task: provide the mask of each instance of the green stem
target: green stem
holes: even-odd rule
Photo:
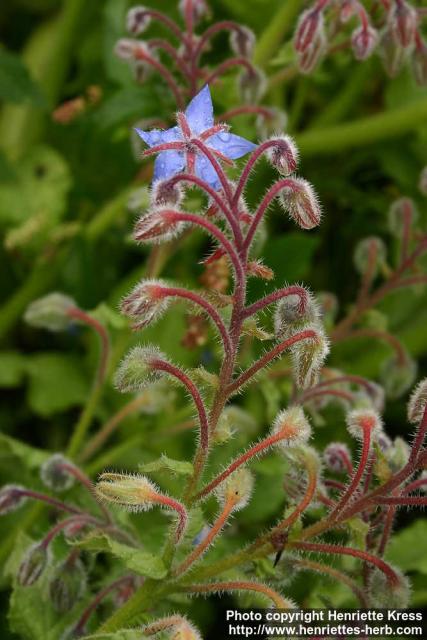
[[[261,66],[265,66],[275,54],[279,46],[294,26],[296,17],[301,11],[301,0],[287,0],[281,4],[281,7],[259,37],[254,56],[254,63]]]
[[[427,121],[427,98],[422,98],[403,107],[363,118],[347,123],[324,129],[310,130],[296,136],[296,141],[302,157],[306,158],[311,156],[324,155],[342,151],[398,136],[413,130],[417,130],[422,122]]]
[[[138,619],[146,609],[156,602],[160,601],[167,592],[166,587],[151,579],[147,579],[142,587],[98,629],[98,633],[110,633],[118,630],[122,628],[132,626]]]

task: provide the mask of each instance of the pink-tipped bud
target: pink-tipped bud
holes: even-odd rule
[[[297,52],[304,53],[313,43],[323,31],[324,26],[323,13],[316,8],[312,9],[309,9],[303,12],[300,17],[297,25],[294,40],[294,45]]]
[[[422,420],[426,407],[427,403],[427,377],[416,386],[411,395],[408,403],[407,412],[408,420],[410,423],[417,424]]]
[[[137,242],[146,243],[158,244],[170,241],[180,235],[185,228],[186,224],[177,219],[177,212],[172,211],[165,209],[157,209],[145,215],[139,219],[135,227],[135,232],[134,236]]]
[[[412,199],[407,197],[403,197],[394,201],[391,205],[388,212],[388,226],[392,234],[400,238],[404,229],[406,223],[411,225],[417,220],[418,214],[414,203]]]
[[[239,26],[239,29],[234,29],[230,31],[230,44],[231,48],[236,55],[239,56],[250,58],[252,55],[255,43],[255,35],[252,30],[245,26]]]
[[[378,33],[376,29],[369,25],[366,26],[362,25],[353,31],[351,38],[351,44],[354,55],[357,60],[364,60],[372,54],[379,41]]]
[[[423,41],[421,41],[420,46],[417,45],[412,55],[412,68],[414,76],[418,85],[423,86],[427,85],[427,44]]]
[[[0,515],[5,515],[18,509],[26,503],[27,497],[23,495],[24,487],[17,485],[6,485],[1,488],[0,493]]]
[[[307,443],[311,436],[311,427],[301,407],[295,406],[288,409],[280,411],[273,422],[272,433],[281,436],[281,440],[278,444],[286,448],[291,447],[298,447]]]
[[[304,229],[311,229],[319,225],[321,220],[321,210],[317,196],[311,184],[303,178],[288,178],[288,185],[282,191],[280,198],[283,207],[298,226]]]
[[[75,478],[73,474],[69,472],[69,467],[74,465],[73,463],[65,458],[62,454],[58,453],[48,458],[43,464],[40,471],[42,482],[53,491],[63,491],[69,489],[74,484]]]
[[[323,453],[323,459],[326,466],[329,470],[335,473],[342,473],[348,471],[350,461],[351,464],[351,454],[346,444],[339,442],[335,442],[329,444],[325,449]]]
[[[49,561],[49,548],[40,543],[35,543],[27,550],[19,568],[17,577],[18,583],[22,586],[31,586],[38,580],[44,571]]]
[[[424,195],[427,196],[427,166],[425,166],[421,172],[418,184],[419,191]]]
[[[138,283],[131,293],[122,300],[121,307],[121,312],[136,321],[133,326],[134,329],[141,329],[158,320],[165,312],[169,306],[170,300],[164,293],[166,284],[159,280],[153,280],[149,279]]]
[[[394,3],[394,8],[390,11],[388,21],[390,30],[393,38],[397,44],[404,48],[408,47],[413,43],[418,21],[416,10],[404,0],[399,0]]]
[[[180,0],[178,8],[185,21],[187,18],[190,12],[192,21],[196,24],[205,17],[209,16],[210,12],[209,8],[205,0]]]
[[[319,308],[315,299],[311,293],[307,290],[301,290],[305,295],[292,294],[284,297],[278,302],[274,316],[275,330],[275,335],[278,340],[286,339],[309,323],[315,323],[320,319]]]
[[[151,20],[151,16],[148,9],[143,6],[137,6],[130,9],[127,14],[126,21],[126,25],[127,31],[133,35],[138,36],[147,29],[150,24]]]
[[[24,315],[25,322],[34,327],[46,329],[53,332],[58,332],[66,330],[72,326],[74,321],[70,316],[70,310],[77,308],[77,303],[70,297],[58,292],[54,292],[32,302],[28,307]]]
[[[259,68],[246,69],[246,67],[239,76],[238,84],[240,93],[242,100],[245,104],[253,104],[258,102],[266,91],[267,81],[265,75]]]
[[[329,352],[329,343],[321,325],[318,323],[312,325],[308,325],[302,328],[302,330],[315,331],[315,336],[298,342],[291,348],[292,364],[294,379],[297,386],[301,389],[308,389],[317,383],[319,375]]]
[[[324,55],[327,49],[327,41],[326,36],[322,30],[304,51],[298,55],[298,66],[301,73],[306,74],[310,74],[316,67]]]
[[[395,399],[401,397],[413,384],[416,378],[417,372],[417,362],[407,354],[404,359],[398,358],[394,355],[387,359],[382,364],[380,374],[382,385],[388,398]]]
[[[178,208],[183,200],[184,195],[183,190],[179,183],[168,180],[158,180],[152,185],[151,196],[151,201],[155,207],[163,207],[168,206]]]
[[[394,567],[390,567],[393,572],[393,577],[388,575],[376,568],[370,573],[368,588],[369,605],[374,608],[401,609],[406,609],[409,604],[411,587],[408,578],[401,573],[402,572]]]
[[[75,559],[71,562],[67,559],[55,568],[54,574],[50,581],[49,588],[50,601],[57,612],[62,614],[70,611],[81,597],[85,590],[86,586],[86,572],[83,564],[79,559]]]
[[[160,360],[167,361],[166,357],[156,346],[148,346],[146,347],[136,346],[129,352],[122,361],[115,375],[115,387],[122,392],[136,392],[140,391],[147,385],[157,380],[166,375],[166,373],[156,368],[155,363]]]
[[[149,510],[154,506],[156,497],[159,493],[159,489],[145,476],[137,474],[102,473],[95,487],[95,492],[98,498],[103,501],[119,505],[131,511],[136,512]]]
[[[356,409],[349,412],[346,417],[347,427],[350,434],[355,438],[359,440],[363,440],[367,433],[372,437],[382,430],[382,421],[380,416],[375,411],[366,409]]]
[[[248,503],[252,493],[254,481],[251,472],[244,468],[241,468],[230,475],[216,488],[215,495],[222,506],[232,503],[233,511],[237,511],[243,509]]]
[[[362,239],[357,244],[354,251],[354,263],[357,270],[360,274],[364,274],[368,268],[373,268],[374,274],[377,274],[380,269],[386,262],[386,248],[384,243],[381,238],[373,236]]]
[[[289,136],[284,136],[272,138],[271,141],[274,141],[275,145],[267,150],[267,156],[273,167],[283,175],[287,176],[295,172],[298,165],[299,153],[294,140]]]

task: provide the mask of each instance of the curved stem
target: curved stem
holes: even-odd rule
[[[225,20],[223,21],[215,22],[207,28],[201,36],[199,42],[195,48],[193,53],[195,61],[197,61],[202,53],[205,46],[213,36],[224,30],[240,32],[241,28],[239,24],[230,20]]]
[[[253,581],[229,581],[227,582],[219,582],[203,584],[177,585],[176,590],[179,591],[189,593],[215,593],[225,591],[254,591],[262,594],[269,598],[277,608],[286,609],[293,608],[293,605],[274,590],[261,583]]]
[[[256,105],[242,105],[242,106],[231,109],[221,114],[220,121],[227,121],[237,116],[242,115],[257,115],[262,117],[267,120],[273,117],[274,113],[270,108],[262,106]]]
[[[236,187],[234,198],[234,203],[238,202],[240,197],[252,171],[254,167],[257,162],[268,150],[277,146],[277,141],[273,139],[274,140],[268,140],[259,145],[250,155],[244,167]]]
[[[229,202],[230,206],[232,205],[233,197],[231,187],[226,175],[218,161],[215,156],[203,141],[197,138],[193,138],[191,142],[205,155],[208,160],[212,165],[216,173]],[[235,237],[238,237],[240,232],[240,228],[238,232]],[[236,230],[233,226],[233,230],[236,234],[237,224],[236,226]],[[235,223],[234,217],[232,219]]]
[[[162,494],[156,493],[152,496],[153,502],[161,505],[176,511],[179,517],[178,525],[177,525],[175,533],[175,543],[178,543],[181,539],[185,531],[186,525],[188,520],[188,516],[187,511],[181,503],[174,499]]]
[[[359,600],[363,608],[368,608],[368,602],[364,592],[348,575],[328,565],[303,558],[293,558],[292,561],[295,565],[314,572],[330,575],[330,576],[348,586],[353,592]]]
[[[244,318],[250,317],[267,306],[285,297],[293,295],[298,295],[300,298],[301,313],[303,314],[307,305],[308,297],[307,290],[303,287],[294,285],[279,289],[266,296],[245,308],[244,313]]]
[[[169,87],[174,96],[177,105],[179,109],[184,109],[184,100],[182,92],[171,72],[167,68],[167,67],[151,56],[147,53],[146,49],[138,48],[136,51],[135,59],[144,61],[151,65],[161,76]]]
[[[79,637],[78,633],[85,634],[86,625],[90,617],[104,598],[114,591],[127,584],[133,587],[134,578],[130,575],[119,578],[99,591],[92,601],[84,611],[73,629],[76,637]]]
[[[190,74],[186,64],[177,51],[168,41],[158,38],[147,41],[147,44],[151,50],[156,49],[160,49],[167,53],[174,62],[184,77],[188,80],[190,79]]]
[[[251,74],[255,71],[254,67],[246,58],[242,57],[237,57],[235,58],[230,58],[226,60],[221,63],[204,79],[204,83],[209,85],[213,83],[216,79],[225,73],[225,72],[234,67],[239,66],[246,68]]]

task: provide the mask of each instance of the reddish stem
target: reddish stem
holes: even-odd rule
[[[322,388],[318,389],[314,388],[303,393],[300,397],[296,399],[295,403],[302,404],[317,397],[326,396],[334,396],[345,400],[349,402],[354,402],[354,397],[352,393],[341,390]]]
[[[423,414],[422,418],[419,425],[411,448],[411,452],[409,460],[410,463],[415,461],[423,445],[425,439],[427,428],[427,403],[426,405]]]
[[[255,72],[254,66],[244,57],[234,57],[236,58],[231,58],[224,61],[215,68],[204,80],[205,84],[213,84],[216,79],[230,69],[236,66],[240,66],[245,68],[251,73]]]
[[[268,140],[259,145],[250,155],[248,159],[242,172],[235,191],[234,199],[234,203],[237,203],[248,180],[253,168],[256,163],[268,150],[277,146],[277,140],[273,139],[274,140]]]
[[[403,496],[393,496],[391,497],[377,497],[375,501],[378,504],[390,505],[403,506],[427,506],[427,497],[417,496],[401,497]]]
[[[79,634],[84,635],[85,628],[88,621],[93,612],[94,612],[102,600],[112,592],[126,584],[133,585],[134,580],[133,577],[128,575],[120,578],[116,580],[109,585],[100,590],[89,605],[84,611],[74,628],[75,637],[79,637]]]
[[[385,331],[374,329],[362,328],[351,331],[351,332],[334,342],[355,338],[372,338],[381,340],[388,343],[393,349],[395,351],[397,363],[401,366],[406,365],[408,357],[404,348],[398,339],[391,334]]]
[[[246,115],[251,114],[258,115],[263,117],[267,120],[272,118],[274,114],[273,114],[272,110],[267,107],[260,106],[256,105],[242,105],[242,106],[231,109],[221,114],[221,121],[226,121],[240,115]]]
[[[16,491],[19,491],[19,495],[43,502],[53,507],[66,512],[78,515],[83,515],[82,511],[72,506],[61,501],[39,492],[27,489],[16,489]]]
[[[179,109],[184,109],[184,100],[183,95],[172,73],[161,63],[153,57],[148,54],[146,49],[138,48],[136,51],[135,59],[144,61],[151,65],[161,76],[165,81],[174,95],[176,103]]]
[[[231,207],[233,200],[233,196],[230,184],[221,166],[217,160],[215,156],[203,141],[197,138],[192,139],[192,144],[198,147],[201,152],[205,155],[212,165],[220,181],[225,194]],[[241,233],[239,228],[238,238]]]
[[[168,41],[161,39],[152,39],[147,42],[148,47],[149,46],[150,50],[155,49],[161,49],[167,53],[172,59],[175,63],[177,67],[181,72],[184,77],[189,81],[191,76],[188,67],[183,60],[179,55],[176,50]]]
[[[153,501],[159,504],[169,508],[177,512],[179,517],[179,521],[176,529],[175,536],[175,542],[178,543],[181,539],[184,533],[188,519],[188,515],[184,505],[170,497],[162,494],[155,493],[152,497]]]
[[[267,306],[285,297],[292,295],[298,295],[300,298],[300,311],[302,315],[306,308],[308,297],[306,289],[296,285],[286,287],[275,291],[245,308],[244,313],[244,318],[250,317]]]
[[[211,38],[220,32],[224,30],[240,32],[241,28],[239,24],[229,20],[223,20],[215,23],[208,27],[201,36],[199,41],[195,49],[193,55],[196,62],[202,53],[205,46]]]
[[[291,605],[279,594],[264,584],[251,581],[228,581],[226,582],[219,582],[203,584],[183,585],[177,585],[177,589],[184,592],[195,593],[203,593],[227,591],[239,591],[244,590],[255,591],[264,595],[273,601],[273,602],[277,608],[284,609],[291,608]]]

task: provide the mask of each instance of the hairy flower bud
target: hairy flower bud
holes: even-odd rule
[[[142,475],[136,474],[102,473],[95,487],[95,492],[99,499],[119,505],[135,512],[148,510],[154,506],[156,496],[159,492],[158,488],[149,479]]]
[[[288,409],[280,411],[273,422],[272,433],[281,436],[281,440],[278,444],[285,447],[297,447],[307,443],[311,435],[311,427],[301,407],[295,406]]]
[[[284,136],[271,138],[270,140],[274,142],[274,146],[269,148],[267,152],[267,157],[275,169],[285,176],[287,176],[295,172],[298,164],[299,153],[293,137],[282,135]]]
[[[177,212],[172,211],[165,209],[158,209],[156,208],[149,213],[141,217],[138,221],[135,227],[135,232],[134,236],[137,242],[158,244],[172,240],[182,233],[185,228],[185,223],[177,219]]]
[[[167,637],[171,640],[202,640],[202,637],[197,628],[193,624],[189,622],[185,616],[175,614],[167,617],[161,618],[149,624],[142,629],[144,637],[154,635],[162,631],[167,631],[171,633]]]
[[[5,515],[16,510],[25,504],[28,498],[21,493],[26,489],[18,485],[11,485],[5,485],[1,488],[0,493],[0,515]]]
[[[72,298],[60,293],[54,292],[32,302],[28,307],[24,315],[24,320],[33,327],[42,328],[55,332],[63,331],[69,328],[74,322],[69,314],[71,310],[77,307],[76,303]]]
[[[348,471],[348,462],[351,462],[351,454],[346,444],[339,442],[333,442],[326,447],[323,453],[323,459],[326,466],[329,470],[335,473],[342,473]]]
[[[37,581],[47,566],[49,559],[49,547],[47,547],[41,543],[37,542],[30,547],[26,552],[24,556],[18,571],[18,583],[22,586],[31,586]]]
[[[56,453],[47,459],[43,464],[40,470],[40,473],[42,481],[46,486],[55,491],[63,491],[69,489],[74,484],[75,478],[65,466],[72,466],[73,463],[65,458],[62,454]]]
[[[388,435],[384,432],[386,431],[381,430],[376,434],[376,438],[375,439],[380,449],[383,453],[389,451],[392,446],[392,442]]]
[[[79,559],[75,559],[71,562],[67,559],[54,569],[54,574],[49,584],[49,593],[52,604],[55,610],[60,613],[65,613],[70,611],[83,594],[86,586],[86,573],[83,564]]]
[[[274,316],[275,328],[275,335],[278,340],[286,339],[306,325],[310,323],[317,323],[320,317],[319,312],[319,308],[315,299],[309,291],[305,289],[305,296],[301,296],[296,294],[285,296],[278,302]]]
[[[143,51],[146,49],[144,44],[137,40],[129,38],[120,38],[117,42],[114,48],[114,52],[116,56],[123,60],[133,61],[137,56],[138,50]]]
[[[383,33],[380,45],[379,51],[382,62],[386,71],[390,77],[395,77],[400,71],[405,60],[405,49],[396,42],[388,30]]]
[[[238,82],[240,94],[244,103],[249,104],[253,104],[258,102],[265,92],[267,83],[265,75],[259,68],[247,69],[245,68],[240,75]]]
[[[366,409],[356,409],[349,412],[346,417],[347,427],[350,434],[355,438],[359,440],[363,440],[366,433],[369,433],[372,437],[382,429],[382,421],[380,416],[375,411]]]
[[[256,123],[256,128],[259,138],[264,139],[278,131],[284,131],[287,125],[287,114],[281,109],[274,107],[268,107],[268,116],[264,113],[257,116]]]
[[[400,238],[403,232],[405,219],[407,220],[409,224],[413,224],[417,218],[417,211],[414,203],[412,199],[407,197],[403,197],[394,201],[391,205],[388,212],[388,226],[392,234]]]
[[[393,442],[393,446],[386,451],[386,457],[393,471],[397,471],[404,467],[407,463],[409,459],[411,450],[407,442],[400,437],[396,437]]]
[[[121,303],[121,312],[136,321],[133,326],[134,329],[141,329],[158,320],[165,312],[171,300],[164,294],[164,290],[167,285],[163,281],[151,279],[149,280],[144,280],[136,285],[132,292],[125,297]]]
[[[357,60],[364,60],[371,55],[378,43],[379,39],[378,32],[371,25],[365,26],[363,25],[353,31],[351,38],[351,44],[354,55]]]
[[[320,324],[313,324],[302,328],[302,330],[314,331],[316,335],[298,342],[292,346],[291,351],[294,376],[295,382],[300,389],[307,389],[314,385],[317,381],[320,371],[329,352],[329,344],[326,336]]]
[[[320,224],[321,216],[321,210],[317,196],[311,184],[303,178],[288,178],[288,185],[283,188],[280,197],[281,203],[284,209],[295,222],[299,226],[304,229],[312,229]]]
[[[411,395],[408,403],[407,410],[408,421],[413,424],[418,424],[423,418],[427,403],[427,378],[425,378],[416,386]]]
[[[389,18],[388,20],[389,28],[393,38],[397,44],[404,48],[409,47],[413,42],[417,25],[417,13],[415,9],[404,0],[400,0],[394,3],[394,7],[389,13]]]
[[[372,236],[363,239],[357,243],[354,253],[354,263],[357,270],[360,274],[364,274],[369,267],[373,267],[374,274],[377,274],[380,268],[385,264],[386,258],[386,248],[384,243],[381,238]]]
[[[296,29],[294,39],[294,45],[297,52],[304,53],[323,31],[324,27],[323,13],[316,8],[312,9],[308,9],[301,14]]]
[[[137,6],[130,9],[127,14],[126,21],[126,25],[127,31],[133,35],[138,36],[146,30],[150,24],[151,20],[151,16],[147,8],[143,6]]]
[[[115,386],[122,392],[138,392],[147,385],[159,379],[165,375],[165,372],[159,370],[152,364],[159,360],[167,361],[166,357],[156,346],[148,346],[146,347],[136,346],[124,357],[115,375]]]
[[[234,29],[230,31],[230,45],[233,52],[238,56],[249,58],[252,56],[253,51],[255,43],[255,35],[253,31],[247,27],[239,25],[238,29]]]
[[[191,11],[192,13],[192,18],[193,22],[197,24],[200,20],[209,15],[209,8],[205,1],[206,0],[179,0],[178,8],[185,21],[187,18],[187,13]]]
[[[253,476],[247,469],[241,468],[236,471],[226,478],[215,490],[215,494],[221,505],[231,502],[233,505],[233,511],[237,511],[243,509],[249,502],[253,488]]]
[[[413,384],[417,374],[417,363],[407,354],[403,360],[393,355],[382,363],[380,374],[382,385],[387,396],[393,399],[401,397]]]
[[[321,30],[316,37],[302,53],[298,57],[298,66],[301,73],[308,74],[313,71],[327,50],[327,41],[326,36],[323,30]]]
[[[369,580],[368,589],[369,602],[370,606],[376,608],[405,609],[409,606],[410,590],[410,584],[408,578],[402,574],[399,570],[393,567],[393,571],[397,578],[397,582],[392,582],[387,577],[385,573],[376,568],[371,571]]]
[[[184,196],[183,190],[179,183],[174,182],[170,180],[156,180],[152,186],[151,193],[151,201],[155,207],[161,207],[168,206],[178,208],[182,201]]]
[[[316,298],[319,304],[320,314],[326,326],[332,325],[338,313],[339,307],[339,302],[337,296],[331,292],[327,291],[323,291],[316,294]]]

